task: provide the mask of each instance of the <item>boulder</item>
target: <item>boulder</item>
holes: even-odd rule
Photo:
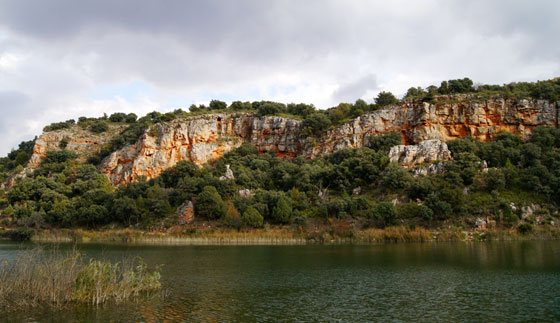
[[[177,208],[176,213],[178,217],[178,223],[182,225],[185,224],[192,222],[194,219],[194,209],[192,201],[186,201],[181,205]]]
[[[231,171],[230,166],[228,163],[226,166],[226,170],[225,175],[222,176],[218,179],[221,180],[234,180],[235,178],[235,177],[232,170]]]
[[[410,168],[427,164],[433,164],[438,162],[451,160],[451,154],[447,146],[447,144],[437,139],[430,140],[425,140],[416,145],[398,145],[391,148],[389,154],[390,161],[395,162],[404,167]]]

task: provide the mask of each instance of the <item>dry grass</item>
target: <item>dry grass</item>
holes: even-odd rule
[[[46,250],[38,248],[22,253],[16,260],[0,262],[0,309],[7,310],[18,310],[40,306],[58,308],[77,303],[97,305],[108,302],[123,302],[137,296],[155,291],[161,288],[159,271],[149,271],[146,266],[140,259],[126,260],[115,263],[97,260],[86,261],[78,251],[63,252],[56,250]]]
[[[222,245],[229,244],[233,245],[298,244],[303,244],[306,242],[304,238],[289,228],[276,228],[243,230],[239,231],[235,229],[217,228],[202,230],[174,230],[170,232],[154,231],[145,231],[129,229],[117,229],[98,231],[77,229],[75,230],[43,230],[36,233],[32,240],[44,242],[70,242],[75,241],[84,243],[91,242],[114,243],[151,244],[186,245]]]
[[[404,242],[466,241],[560,239],[560,227],[547,226],[535,228],[530,234],[522,235],[514,228],[493,228],[485,230],[476,230],[453,226],[431,229],[420,227],[397,226],[382,228],[360,228],[347,221],[334,220],[327,223],[318,223],[301,226],[273,226],[260,229],[252,229],[240,230],[218,227],[197,228],[177,226],[164,231],[145,231],[134,229],[86,230],[80,229],[67,230],[63,229],[55,230],[40,230],[34,235],[33,240],[42,242],[121,243],[162,245],[290,245],[316,243],[323,244],[358,244]]]
[[[355,238],[358,242],[365,243],[397,242],[422,242],[433,241],[434,239],[432,232],[426,229],[417,227],[413,229],[400,226],[395,226],[393,227],[387,227],[383,229],[372,228],[358,231]]]

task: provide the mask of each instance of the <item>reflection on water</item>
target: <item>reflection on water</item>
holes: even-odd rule
[[[79,247],[89,256],[116,259],[125,256],[142,256],[149,265],[162,264],[163,283],[169,293],[166,297],[139,301],[125,306],[79,307],[56,313],[18,314],[15,318],[57,322],[71,320],[104,322],[109,321],[219,321],[364,321],[368,320],[441,321],[560,321],[560,242],[553,241],[535,242],[422,244],[406,244],[363,246],[197,246],[171,247],[96,245],[83,245]],[[0,242],[0,259],[16,256],[22,246]]]

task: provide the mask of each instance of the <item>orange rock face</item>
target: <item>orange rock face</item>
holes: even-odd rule
[[[261,152],[273,151],[277,156],[291,158],[297,156],[312,158],[346,148],[358,148],[366,145],[370,136],[394,132],[401,134],[402,144],[412,144],[431,139],[448,140],[470,136],[482,141],[488,140],[503,130],[526,138],[536,126],[558,127],[558,103],[533,100],[477,99],[467,95],[438,98],[435,103],[407,102],[399,106],[386,107],[364,115],[328,131],[319,138],[308,138],[301,135],[301,121],[273,116],[260,117],[249,113],[225,113],[201,115],[158,124],[148,131],[135,143],[114,152],[103,161],[99,168],[116,185],[134,181],[140,177],[153,178],[184,159],[200,165],[219,158],[245,142],[252,144]],[[59,143],[60,139],[47,140],[47,136],[55,136],[51,132],[39,137],[29,166],[37,166],[47,150],[51,148],[50,142]],[[96,139],[92,133],[88,141],[75,139],[67,147],[71,150],[93,151],[104,140]]]
[[[157,131],[147,131],[137,143],[112,153],[100,166],[100,170],[107,175],[113,184],[120,184],[134,181],[141,176],[148,178],[154,178],[162,172],[183,160],[189,160],[200,165],[219,158],[229,151],[238,147],[244,142],[251,142],[261,151],[274,151],[280,154],[296,154],[299,150],[299,121],[278,117],[258,117],[251,114],[242,113],[238,114],[225,114],[221,113],[197,116],[184,120],[175,120],[170,122],[155,125]]]

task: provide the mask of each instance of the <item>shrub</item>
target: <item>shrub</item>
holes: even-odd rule
[[[69,160],[76,158],[77,156],[76,154],[70,151],[64,150],[61,150],[57,151],[49,151],[47,152],[47,156],[43,159],[42,164],[57,163],[63,163]]]
[[[429,208],[423,204],[411,203],[405,203],[397,206],[397,217],[403,219],[412,219],[414,218],[426,220],[428,221],[432,219],[433,215],[433,211]]]
[[[64,149],[66,148],[69,142],[69,141],[67,137],[63,137],[59,143],[59,148]]]
[[[35,232],[34,230],[30,228],[22,227],[23,228],[19,228],[7,232],[7,236],[10,240],[17,241],[30,241],[33,236]]]
[[[89,129],[93,132],[96,133],[102,133],[108,130],[109,128],[109,127],[106,121],[100,120],[98,120],[91,124],[91,125]]]
[[[127,114],[124,120],[127,123],[132,123],[136,122],[137,118],[137,115],[133,113],[128,113],[130,114]]]
[[[286,107],[284,104],[280,103],[265,101],[263,101],[259,102],[253,102],[252,107],[257,110],[258,115],[262,116],[269,115],[273,115],[285,112],[286,111]]]
[[[114,113],[109,116],[109,120],[112,122],[123,122],[125,121],[127,116],[125,113],[117,112],[118,113]]]
[[[227,108],[227,104],[225,102],[217,100],[211,100],[210,105],[209,103],[209,108],[212,110],[224,110]]]
[[[70,128],[71,126],[75,124],[75,120],[74,119],[70,119],[68,120],[63,122],[59,122],[53,123],[49,125],[44,127],[43,130],[45,132],[55,131],[58,130]]]
[[[394,146],[401,144],[401,135],[398,133],[387,133],[389,134],[371,135],[367,137],[367,147],[368,147],[376,151],[382,152],[386,154],[389,153],[390,149]]]
[[[396,213],[395,208],[393,204],[389,202],[381,202],[373,207],[370,215],[372,219],[379,222],[384,226],[396,225]]]
[[[243,225],[255,228],[259,228],[263,226],[264,221],[263,216],[253,207],[251,206],[246,209],[241,218],[242,223]]]
[[[251,110],[252,108],[252,106],[250,102],[233,101],[229,107],[229,109],[237,111],[242,110]]]
[[[391,92],[381,91],[375,99],[375,103],[380,106],[384,106],[388,105],[397,104],[399,101]]]
[[[305,134],[310,135],[314,135],[316,136],[327,130],[331,124],[331,120],[323,113],[319,112],[315,112],[306,117],[302,122],[301,127],[302,125],[302,130]]]
[[[228,201],[225,202],[226,214],[225,212],[224,222],[227,226],[239,229],[241,226],[241,217],[239,212],[232,202],[228,200]]]
[[[273,209],[272,213],[272,217],[275,222],[284,224],[289,222],[291,218],[292,212],[292,208],[290,202],[286,197],[282,196],[280,196],[277,201],[276,205]]]
[[[226,215],[227,210],[221,196],[218,192],[215,187],[211,186],[206,186],[200,194],[196,198],[194,207],[195,215],[207,219],[212,220],[224,218]]]
[[[524,235],[531,233],[533,231],[533,227],[531,224],[527,223],[521,223],[517,228],[518,232]]]

